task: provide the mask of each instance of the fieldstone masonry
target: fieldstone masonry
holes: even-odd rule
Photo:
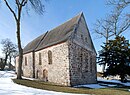
[[[38,74],[38,78],[42,80],[44,80],[42,79],[46,80],[50,82],[53,82],[59,84],[65,85],[69,85],[69,59],[68,55],[69,55],[68,49],[68,45],[65,41],[65,43],[63,43],[47,48],[40,51],[35,52],[35,72],[36,70],[35,75],[37,76]],[[51,51],[52,53],[52,64],[49,64],[48,57],[48,51]],[[43,64],[39,65],[39,53],[41,53],[42,58],[41,58],[42,63]],[[43,75],[44,77],[43,72],[45,69],[47,72],[46,79],[44,79]]]
[[[22,67],[23,65],[22,71],[23,69],[23,74],[25,77],[29,77],[32,78],[33,76],[33,65],[32,67],[33,63],[33,56],[32,51],[31,53],[25,54],[23,56],[23,63]],[[25,59],[26,57],[26,61],[27,61],[25,65]]]
[[[69,52],[70,68],[69,66],[70,74],[70,84],[73,85],[85,84],[90,83],[96,83],[97,80],[96,79],[97,75],[96,77],[96,56],[93,52],[86,49],[74,43],[71,43],[70,47],[69,48]]]

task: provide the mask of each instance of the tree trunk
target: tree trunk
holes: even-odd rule
[[[11,54],[9,57],[9,65],[8,63],[9,66],[9,70],[11,70]]]
[[[106,36],[106,46],[108,44],[109,40],[108,39],[109,37],[107,36],[109,36],[107,31]],[[106,64],[107,63],[103,64],[102,71],[103,74],[105,72]]]
[[[0,70],[4,70],[5,66],[5,60],[3,59],[1,59],[0,63],[1,61],[0,65],[1,64],[0,68],[2,69]]]
[[[125,75],[123,74],[120,75],[121,81],[122,82],[126,82],[125,79]]]
[[[6,52],[5,59],[5,64],[7,64],[7,62],[8,56]]]
[[[105,64],[103,64],[102,67],[102,73],[106,72],[105,71]]]
[[[17,23],[17,33],[16,31],[17,35],[18,46],[19,54],[19,62],[18,66],[17,79],[22,79],[22,66],[23,54],[23,50],[21,46],[20,33],[20,20],[18,20]]]

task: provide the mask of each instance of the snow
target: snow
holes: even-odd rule
[[[85,94],[78,94],[66,93],[60,92],[50,91],[38,89],[24,86],[20,85],[14,83],[11,78],[16,78],[16,75],[14,71],[0,71],[0,95],[87,95]],[[108,84],[101,83],[97,84],[93,84],[79,85],[74,87],[81,87],[92,88],[96,89],[110,87],[118,86],[115,84]],[[121,84],[125,86],[130,86],[130,82],[124,83],[123,83],[118,80],[107,80],[100,77],[98,77],[97,80],[100,81],[115,83],[117,83]],[[30,80],[34,80],[36,79],[30,78],[25,78]],[[127,90],[130,92],[130,89]]]
[[[78,94],[66,93],[60,92],[50,91],[38,89],[33,88],[20,85],[13,83],[13,80],[12,82],[11,78],[15,78],[16,76],[14,72],[12,71],[0,71],[0,95],[83,95],[83,94]],[[87,95],[85,93],[84,95]]]
[[[122,81],[116,80],[107,80],[100,77],[98,77],[97,80],[100,81],[106,82],[117,83],[121,84],[125,86],[130,86],[130,82],[124,83],[120,82]]]
[[[29,78],[22,76],[23,79],[32,80],[38,80],[34,78]]]
[[[126,86],[130,86],[130,82],[124,83],[120,82],[122,81],[116,80],[107,80],[100,77],[98,77],[97,80],[100,81],[105,82],[109,82],[109,84],[107,83],[108,84],[104,83],[93,84],[79,85],[74,87],[79,87],[90,88],[95,89],[104,88],[113,87],[117,87],[117,84],[116,83]],[[130,89],[127,90],[130,91]],[[114,83],[114,84],[113,85],[113,83]]]
[[[85,85],[79,85],[74,87],[80,87],[91,88],[95,89],[102,88],[107,88],[104,86],[102,86],[98,84],[89,84]]]

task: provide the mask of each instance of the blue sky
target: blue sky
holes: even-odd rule
[[[30,11],[30,15],[26,15],[25,11],[22,15],[21,24],[21,33],[22,45],[24,46],[33,39],[37,37],[47,31],[50,30],[63,23],[67,20],[73,17],[82,11],[84,14],[89,30],[95,46],[96,50],[98,51],[101,49],[100,46],[102,43],[104,39],[96,39],[96,35],[91,33],[94,32],[91,30],[95,27],[94,26],[93,24],[97,21],[95,20],[105,17],[111,10],[110,6],[104,5],[106,4],[106,0],[49,0],[49,1],[45,3],[45,12],[43,16],[40,16],[35,13],[32,11]],[[15,43],[17,43],[16,38],[16,28],[14,19],[12,15],[8,9],[6,7],[4,3],[1,3],[0,6],[0,40],[2,39],[9,38]],[[130,40],[129,35],[130,37],[130,33],[126,32],[128,33],[124,33],[124,36],[128,38]],[[1,45],[0,47],[1,49]]]

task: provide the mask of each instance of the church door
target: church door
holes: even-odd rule
[[[45,68],[43,71],[43,81],[47,82],[48,80],[48,72]]]

